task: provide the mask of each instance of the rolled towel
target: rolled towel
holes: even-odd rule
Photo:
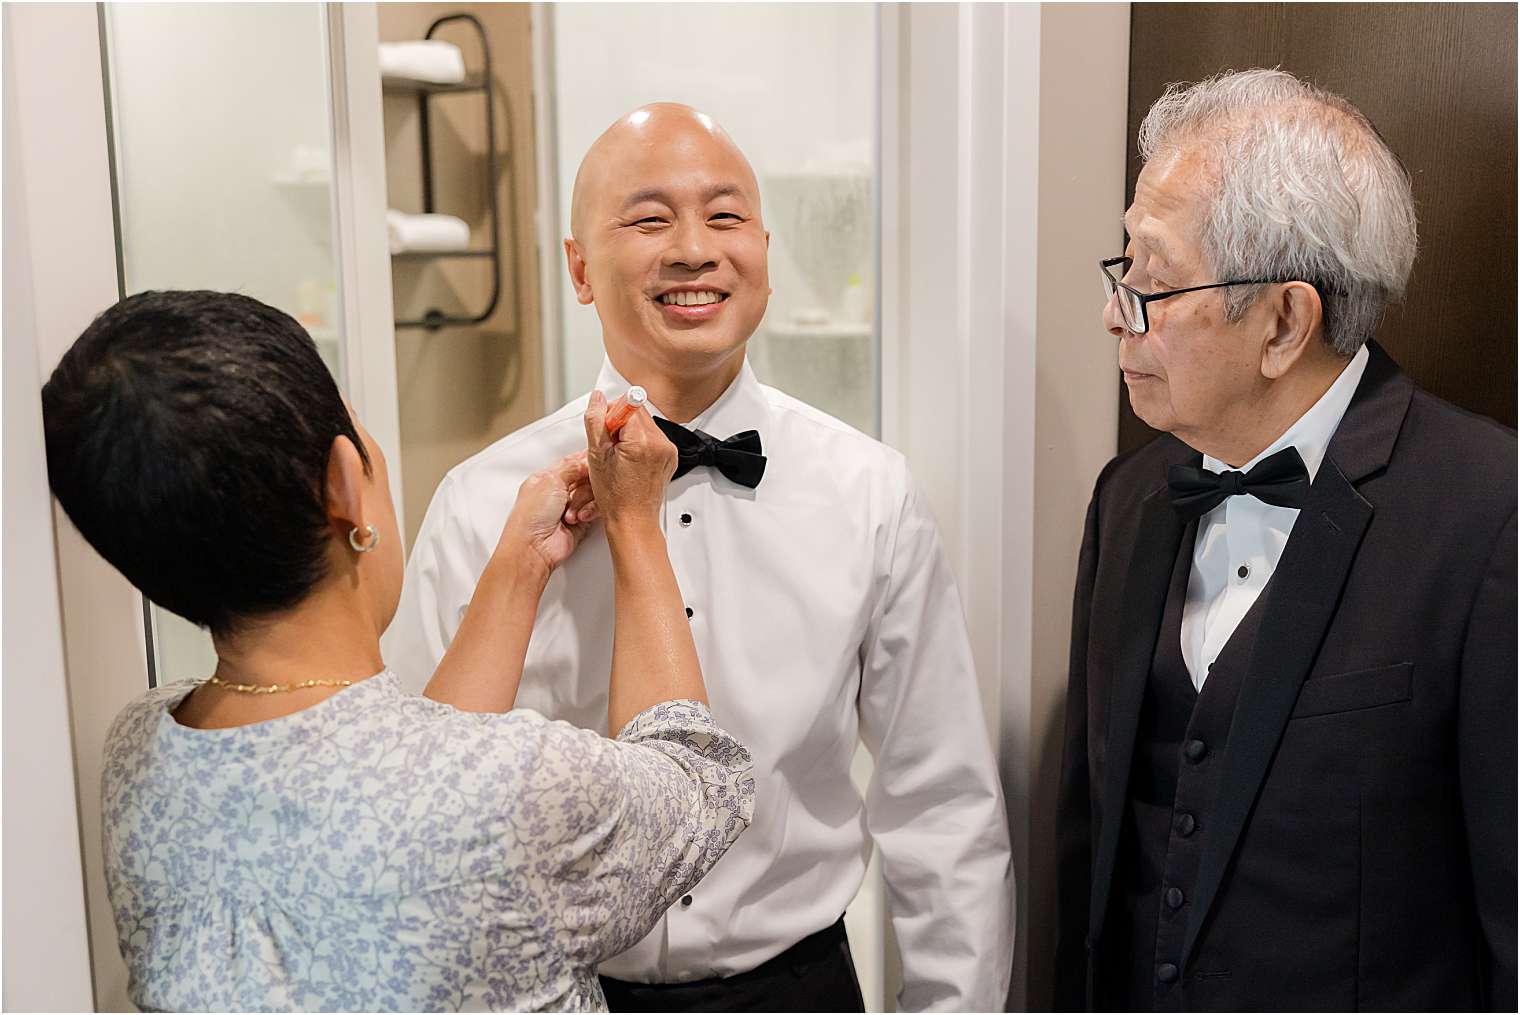
[[[382,79],[391,80],[416,81],[438,84],[452,84],[462,82],[466,76],[464,61],[461,50],[453,44],[439,40],[423,40],[379,44],[379,63]]]
[[[390,253],[395,254],[410,252],[454,252],[468,249],[470,238],[469,226],[459,217],[441,214],[410,214],[388,209],[387,219]]]

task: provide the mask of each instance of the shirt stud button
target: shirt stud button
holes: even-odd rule
[[[690,907],[693,903],[693,896],[689,894],[686,895],[681,898],[681,905],[684,907]]]
[[[1248,564],[1241,564],[1237,569],[1236,573],[1238,578],[1243,581],[1249,577],[1250,573],[1250,568]]]
[[[688,619],[693,618],[694,614],[694,610],[689,606],[685,608],[686,615]]]
[[[682,527],[690,527],[693,521],[693,516],[689,513],[682,513],[678,519]]]

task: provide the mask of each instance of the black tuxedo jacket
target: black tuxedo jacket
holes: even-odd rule
[[[1217,796],[1199,820],[1202,859],[1189,896],[1177,1004],[1200,1009],[1516,1009],[1516,441],[1514,432],[1423,393],[1375,344],[1362,381],[1334,436],[1265,595],[1269,596],[1222,757]],[[1139,717],[1171,573],[1185,527],[1170,504],[1165,475],[1173,463],[1199,464],[1202,456],[1168,435],[1110,463],[1099,477],[1087,516],[1075,597],[1058,838],[1060,865],[1057,1006],[1077,1010],[1092,1004],[1095,957],[1101,954]]]

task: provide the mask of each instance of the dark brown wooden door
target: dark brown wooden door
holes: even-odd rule
[[[1418,384],[1441,397],[1513,427],[1516,421],[1517,318],[1516,7],[1509,4],[1293,4],[1153,3],[1132,7],[1127,201],[1140,168],[1133,142],[1142,117],[1169,82],[1198,80],[1224,70],[1276,66],[1348,98],[1368,116],[1410,170],[1419,221],[1419,250],[1405,303],[1389,311],[1377,339]],[[1120,451],[1133,448],[1155,435],[1131,413],[1121,380]]]

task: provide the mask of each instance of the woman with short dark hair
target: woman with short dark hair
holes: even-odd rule
[[[97,318],[64,357],[42,392],[51,486],[88,542],[153,601],[211,630],[219,659],[214,675],[153,690],[123,711],[108,736],[103,784],[106,879],[135,1003],[145,1009],[606,1010],[594,967],[637,941],[713,866],[748,823],[754,801],[747,751],[713,721],[657,516],[676,453],[641,408],[614,438],[603,425],[604,403],[595,396],[587,416],[588,454],[565,459],[524,483],[455,638],[423,698],[406,695],[381,660],[379,640],[399,601],[403,562],[383,453],[351,415],[306,333],[288,316],[247,297],[207,292],[150,292],[126,299]],[[598,518],[604,523],[615,566],[617,610],[607,738],[512,707],[539,596],[550,575]]]

